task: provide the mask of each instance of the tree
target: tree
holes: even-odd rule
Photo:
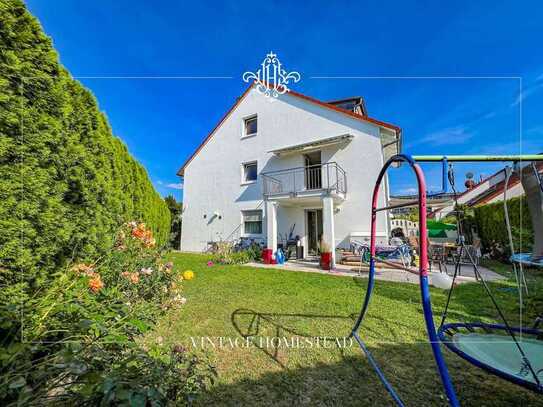
[[[171,247],[175,249],[179,249],[180,245],[182,224],[182,220],[181,216],[182,212],[182,202],[177,202],[174,196],[170,194],[165,199],[166,204],[170,212],[171,217],[170,238],[170,243]]]
[[[98,103],[90,91],[74,80],[58,60],[58,56],[37,20],[27,11],[23,2],[18,0],[0,0],[0,202],[0,268],[11,271],[0,276],[18,282],[21,270],[32,285],[72,260],[96,258],[110,249],[118,225],[131,220],[143,221],[151,228],[159,244],[167,244],[170,231],[170,214],[164,201],[154,189],[144,168],[130,155],[126,146],[113,134],[106,117],[99,109]]]

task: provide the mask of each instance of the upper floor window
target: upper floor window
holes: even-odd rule
[[[242,173],[242,183],[249,183],[256,182],[257,178],[257,162],[255,161],[253,162],[245,163],[243,164]]]
[[[246,136],[257,135],[258,125],[257,115],[255,115],[244,119],[244,127],[243,136]]]

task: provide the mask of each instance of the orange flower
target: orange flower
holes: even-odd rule
[[[103,287],[104,285],[102,281],[101,280],[99,275],[95,275],[97,276],[89,280],[88,285],[92,292],[93,291],[95,293],[99,292]]]
[[[94,273],[94,269],[92,265],[89,265],[82,263],[75,265],[70,269],[74,272],[78,274],[82,273],[83,274],[88,276],[92,276]]]
[[[130,281],[135,284],[139,282],[139,277],[138,273],[134,272],[128,272],[124,271],[126,272],[121,273],[122,276]]]
[[[141,239],[144,235],[144,231],[138,228],[132,230],[132,236],[136,238]]]

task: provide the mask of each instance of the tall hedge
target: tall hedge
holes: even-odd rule
[[[0,0],[0,270],[20,270],[33,273],[37,277],[52,270],[73,258],[89,258],[98,257],[111,247],[114,232],[118,225],[132,219],[146,222],[153,230],[159,244],[166,244],[169,236],[170,216],[167,206],[153,187],[144,168],[130,155],[125,145],[113,135],[106,116],[100,111],[95,97],[68,73],[60,64],[50,39],[44,34],[40,25],[20,0]]]
[[[489,250],[493,243],[497,243],[505,249],[506,253],[509,253],[509,243],[504,211],[503,202],[497,202],[495,203],[479,206],[474,208],[475,219],[480,237],[484,248]],[[515,250],[518,251],[520,246],[520,237],[522,237],[522,251],[529,251],[533,244],[533,232],[529,209],[525,197],[521,198],[513,198],[507,201],[509,216],[514,238]],[[521,227],[521,215],[522,217],[522,230]]]

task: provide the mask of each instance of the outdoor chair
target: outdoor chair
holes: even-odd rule
[[[479,265],[480,257],[481,257],[479,248],[475,246],[471,245],[465,245],[462,252],[462,247],[458,247],[457,251],[453,255],[453,257],[455,264],[459,261],[460,267],[457,275],[461,275],[461,265],[471,265],[474,269],[474,273],[476,280],[478,280],[478,276],[475,270]],[[472,263],[471,259],[473,259],[473,263]]]
[[[445,247],[438,245],[430,245],[429,252],[429,263],[430,273],[432,270],[432,264],[437,263],[440,273],[447,272]]]

